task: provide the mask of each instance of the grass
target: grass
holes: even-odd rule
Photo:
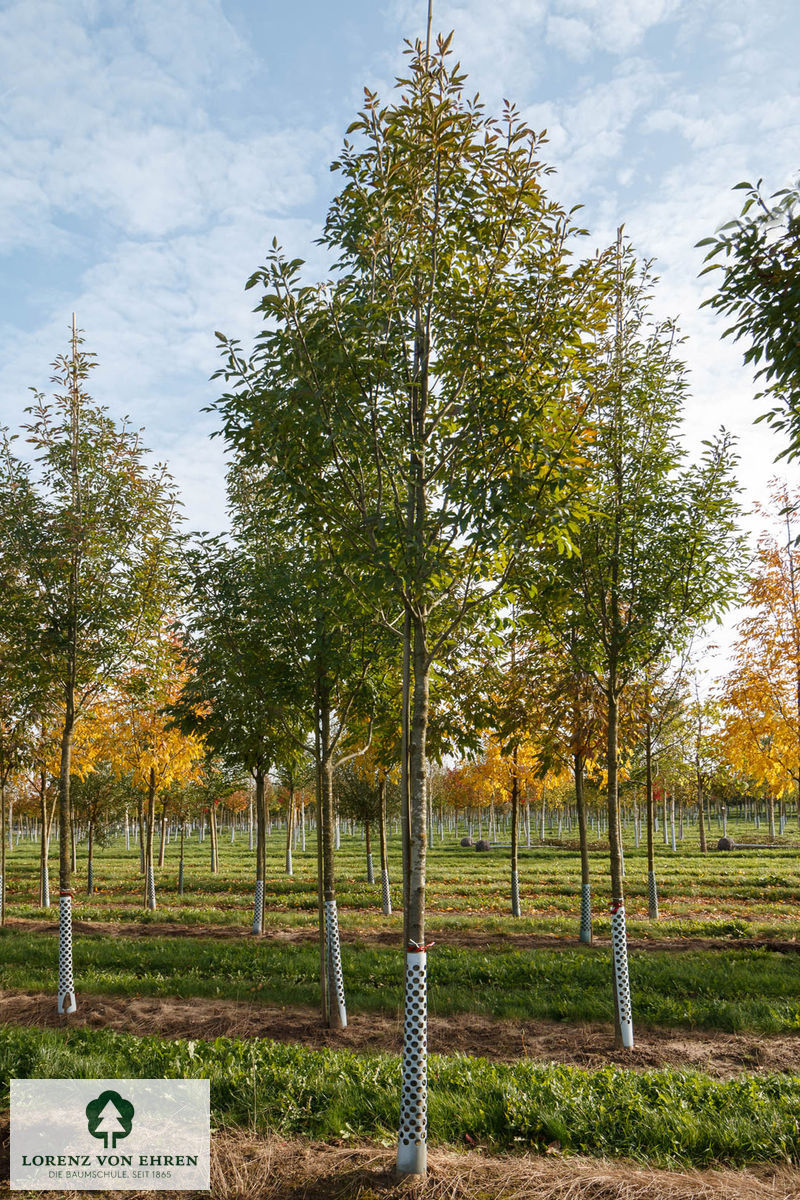
[[[696,829],[687,827],[684,843],[675,854],[658,839],[656,852],[662,919],[657,924],[647,919],[646,856],[631,845],[631,830],[627,830],[626,899],[630,936],[769,936],[790,938],[800,936],[800,858],[788,832],[773,850],[699,854]],[[499,849],[483,855],[460,847],[452,834],[436,841],[428,859],[429,931],[466,928],[535,933],[576,934],[581,865],[575,844],[522,847],[520,861],[523,918],[515,921],[510,915],[508,850]],[[242,831],[232,846],[225,834],[220,839],[221,872],[214,876],[209,870],[209,842],[199,845],[195,836],[187,842],[186,895],[177,896],[177,845],[167,847],[167,866],[156,873],[158,908],[154,917],[145,911],[137,850],[125,851],[121,838],[96,850],[94,897],[85,896],[85,844],[79,845],[75,913],[77,919],[117,921],[155,920],[167,923],[245,925],[252,902],[254,859]],[[275,829],[268,843],[267,910],[270,927],[308,927],[316,922],[316,858],[313,833],[308,838],[306,852],[295,852],[295,877],[286,877],[283,866],[285,832]],[[367,884],[362,838],[343,835],[337,859],[339,920],[344,928],[400,929],[400,917],[383,918],[380,912],[380,884]],[[56,919],[56,913],[38,908],[38,845],[24,840],[7,857],[8,916]],[[607,932],[608,854],[605,844],[594,842],[591,858],[598,912],[597,932]],[[400,840],[392,835],[389,845],[394,908],[400,909]],[[732,822],[728,828],[738,840],[745,831]],[[708,834],[713,847],[720,830]]]
[[[676,1168],[799,1160],[797,1133],[800,1116],[800,1078],[783,1076],[741,1076],[729,1081],[714,1081],[696,1073],[671,1071],[629,1072],[616,1068],[593,1070],[530,1063],[500,1064],[457,1056],[430,1058],[430,1138],[436,1144],[463,1145],[467,1137],[490,1150],[531,1149],[542,1151],[556,1141],[564,1152],[631,1159]],[[167,1078],[210,1078],[213,1120],[216,1126],[242,1126],[258,1131],[317,1138],[393,1140],[398,1118],[399,1059],[392,1055],[356,1055],[343,1051],[314,1051],[258,1039],[179,1042],[100,1031],[74,1030],[65,1034],[39,1030],[0,1028],[0,1077]]]
[[[136,995],[222,998],[292,1005],[316,1005],[318,998],[318,951],[313,943],[289,944],[245,939],[161,938],[136,939],[95,936],[74,938],[76,986],[80,992]],[[649,1025],[773,1033],[800,1030],[800,956],[760,950],[730,950],[725,952],[690,950],[678,954],[660,951],[633,951],[629,962],[636,1019]],[[429,1011],[441,1014],[476,1012],[497,1017],[528,1019],[544,1018],[574,1022],[611,1021],[613,1014],[607,949],[595,948],[479,951],[438,946],[429,955]],[[348,1005],[351,1011],[397,1013],[402,1005],[402,961],[398,949],[346,944],[342,951]],[[56,938],[46,934],[23,934],[7,930],[0,938],[0,960],[4,987],[55,990]]]

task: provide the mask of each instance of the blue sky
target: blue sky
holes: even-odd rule
[[[327,169],[367,85],[387,93],[400,65],[403,38],[422,33],[427,0],[294,0],[70,0],[0,0],[0,420],[17,426],[31,386],[47,389],[50,361],[65,347],[73,309],[99,362],[92,389],[95,398],[146,427],[148,445],[174,468],[191,526],[217,530],[225,524],[221,448],[207,439],[213,420],[199,411],[216,396],[214,328],[246,338],[254,327],[244,283],[274,236],[316,267],[314,240],[335,182]],[[743,478],[752,499],[762,495],[779,443],[763,426],[753,427],[752,383],[737,348],[719,341],[722,323],[697,307],[709,284],[696,278],[702,259],[693,244],[737,211],[736,181],[763,176],[770,191],[785,185],[800,168],[799,5],[783,0],[436,0],[434,28],[456,33],[454,49],[490,108],[509,96],[536,129],[548,128],[552,193],[566,205],[582,203],[592,246],[608,244],[620,222],[643,255],[657,259],[659,314],[679,316],[693,379],[685,436],[693,447],[723,422],[740,434]]]

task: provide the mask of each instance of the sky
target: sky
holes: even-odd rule
[[[188,525],[216,532],[225,527],[223,446],[209,438],[215,417],[202,411],[218,395],[215,329],[247,341],[257,326],[244,285],[275,237],[315,275],[324,268],[314,243],[337,180],[328,169],[367,86],[388,96],[402,63],[403,40],[423,35],[428,0],[169,0],[0,0],[0,421],[17,428],[33,388],[48,390],[51,361],[66,349],[73,310],[98,363],[90,389],[97,402],[143,426],[156,459],[168,462],[181,488]],[[711,288],[695,243],[737,214],[742,199],[732,185],[763,176],[768,193],[787,185],[800,171],[799,4],[779,0],[434,0],[434,30],[455,31],[455,53],[491,111],[511,98],[534,129],[548,131],[549,190],[563,205],[581,204],[587,251],[610,243],[619,224],[661,278],[653,305],[658,316],[675,316],[688,339],[682,351],[692,373],[685,437],[692,451],[723,424],[739,437],[745,503],[764,497],[781,443],[765,425],[751,425],[759,409],[740,347],[719,340],[725,321],[698,307]]]

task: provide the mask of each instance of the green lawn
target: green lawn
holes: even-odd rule
[[[660,1071],[632,1072],[610,1067],[592,1071],[559,1065],[498,1064],[457,1055],[430,1058],[429,1134],[433,1143],[463,1145],[466,1137],[491,1150],[540,1149],[558,1141],[563,1152],[625,1158],[678,1168],[718,1163],[736,1166],[762,1162],[799,1161],[797,1130],[800,1119],[800,1079],[795,1076],[741,1076],[725,1082],[690,1072]],[[400,1068],[394,1055],[356,1055],[343,1051],[318,1051],[262,1040],[171,1041],[98,1031],[74,1030],[65,1033],[28,1029],[0,1029],[0,1077],[69,1077],[100,1078],[197,1077],[210,1079],[213,1123],[315,1138],[394,1140],[398,1117]]]
[[[295,945],[262,940],[91,937],[75,937],[74,952],[77,991],[131,995],[198,996],[311,1005],[318,1003],[319,954],[313,943]],[[634,951],[629,962],[636,1020],[652,1025],[774,1032],[800,1030],[800,954],[728,949],[723,952],[690,950],[684,952]],[[432,1013],[476,1012],[498,1017],[545,1018],[575,1022],[612,1020],[608,950],[597,948],[481,952],[439,945],[429,954],[429,1004]],[[401,1005],[402,960],[399,949],[344,945],[343,962],[348,1004],[352,1011],[400,1012]],[[2,980],[4,987],[55,990],[56,937],[45,934],[21,934],[9,929],[0,939]]]
[[[647,919],[645,851],[634,850],[627,830],[626,885],[629,931],[632,936],[697,935],[794,937],[800,935],[800,843],[799,836],[788,829],[778,848],[699,855],[696,828],[687,829],[684,845],[675,853],[657,839],[657,868],[662,918],[657,925]],[[442,844],[437,837],[429,858],[428,912],[430,929],[466,928],[573,935],[576,931],[581,867],[576,846],[533,845],[520,851],[520,867],[523,917],[511,918],[508,851],[499,849],[483,855],[460,847],[450,834]],[[145,912],[136,849],[126,852],[120,838],[97,850],[94,869],[95,895],[87,898],[85,844],[79,846],[75,907],[77,920],[152,920],[200,924],[247,925],[252,902],[254,857],[247,847],[247,834],[239,832],[234,846],[224,834],[220,843],[220,873],[213,876],[209,869],[209,840],[200,846],[195,837],[188,841],[185,896],[177,895],[177,845],[168,846],[166,867],[156,872],[158,908],[154,919]],[[295,876],[287,877],[283,868],[284,832],[275,829],[268,845],[267,909],[269,927],[312,926],[316,920],[316,857],[313,834],[309,834],[306,852],[294,853]],[[400,917],[383,918],[380,912],[380,884],[367,884],[362,838],[343,836],[337,859],[339,917],[344,928],[400,929]],[[38,906],[38,846],[24,840],[7,857],[8,916],[40,917],[49,915]],[[608,873],[607,848],[597,841],[591,853],[598,932],[607,932]],[[394,908],[400,909],[400,839],[390,837],[390,869]],[[708,840],[714,846],[719,831],[715,829]],[[731,822],[734,837],[743,832]]]

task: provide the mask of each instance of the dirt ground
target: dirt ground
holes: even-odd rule
[[[426,1182],[398,1181],[393,1172],[394,1147],[321,1143],[258,1137],[244,1130],[214,1133],[211,1158],[211,1200],[455,1200],[791,1200],[800,1196],[800,1172],[796,1168],[767,1166],[751,1170],[705,1170],[684,1173],[652,1169],[628,1163],[549,1155],[489,1156],[476,1149],[468,1152],[430,1150],[428,1176]],[[0,1133],[0,1195],[11,1199],[17,1195],[5,1187],[8,1176],[8,1120]],[[153,1192],[103,1192],[109,1200],[147,1200]],[[85,1192],[59,1192],[67,1200],[80,1200]]]
[[[75,920],[72,933],[85,936],[209,938],[230,939],[253,939],[247,926],[187,925],[169,922],[141,922],[125,923]],[[489,931],[449,929],[431,932],[429,944],[452,948],[487,949],[574,949],[581,945],[576,937]],[[628,938],[630,950],[688,951],[697,950],[759,949],[783,953],[800,953],[800,943],[796,940],[730,938],[665,937],[661,938]],[[400,931],[386,931],[342,929],[339,934],[343,943],[370,946],[398,947],[402,941]],[[311,943],[317,940],[316,928],[296,928],[283,930],[270,930],[255,939],[293,944]],[[6,920],[6,928],[25,933],[47,933],[55,935],[58,931],[58,920],[17,919]],[[595,937],[595,946],[610,946],[610,938]]]
[[[524,1058],[594,1067],[616,1062],[637,1069],[667,1066],[695,1068],[722,1079],[740,1072],[797,1072],[800,1061],[800,1034],[762,1036],[711,1031],[662,1030],[637,1027],[635,1049],[627,1053],[613,1048],[610,1026],[494,1019],[474,1014],[429,1017],[429,1047],[432,1053],[464,1053],[506,1062]],[[313,1047],[343,1048],[358,1051],[401,1051],[402,1023],[401,1015],[355,1013],[345,1031],[335,1032],[323,1027],[315,1009],[198,998],[185,999],[78,994],[78,1012],[68,1018],[57,1014],[54,995],[27,991],[0,991],[0,1022],[53,1028],[76,1027],[109,1028],[138,1035],[155,1034],[174,1038],[261,1037]]]

